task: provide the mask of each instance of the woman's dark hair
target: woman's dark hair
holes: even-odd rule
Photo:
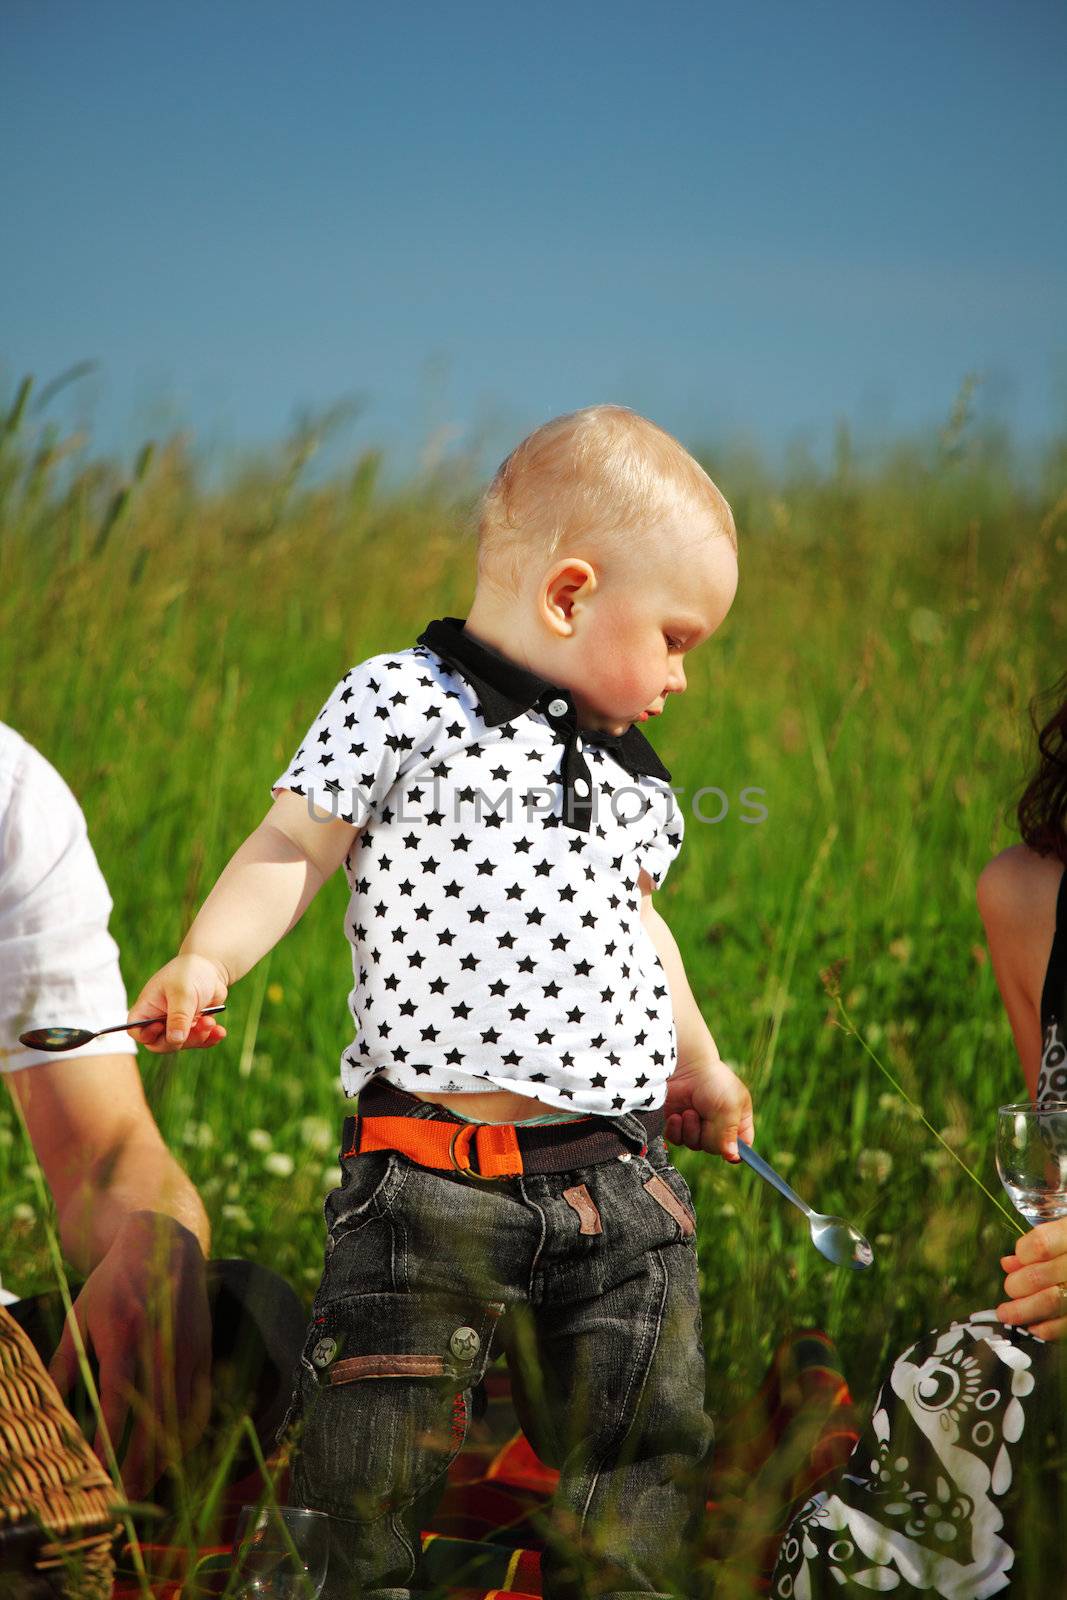
[[[1036,770],[1030,779],[1017,807],[1018,824],[1023,841],[1038,854],[1055,856],[1067,866],[1067,672],[1055,685],[1030,703],[1030,719],[1036,733],[1040,755]],[[1039,730],[1035,710],[1036,704],[1053,697],[1058,701],[1057,708]]]

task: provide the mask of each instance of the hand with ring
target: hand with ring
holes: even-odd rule
[[[999,1319],[1006,1324],[1022,1326],[1038,1337],[1051,1341],[1067,1338],[1067,1218],[1040,1224],[1018,1239],[1014,1253],[1000,1258],[1005,1274],[1005,1292],[1009,1299],[996,1308]]]

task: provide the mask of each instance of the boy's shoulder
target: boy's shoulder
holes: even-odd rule
[[[423,646],[417,644],[399,649],[381,651],[368,656],[352,665],[343,676],[342,683],[350,683],[373,691],[376,685],[382,691],[395,694],[397,685],[405,695],[410,694],[423,701],[444,700],[448,686],[443,681],[445,675],[442,662]]]
[[[424,646],[416,644],[405,648],[381,651],[366,657],[349,668],[333,691],[333,696],[347,705],[350,710],[376,714],[389,720],[397,730],[417,733],[450,712],[453,721],[461,698],[457,684],[444,663]]]

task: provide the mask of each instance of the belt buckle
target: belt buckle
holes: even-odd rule
[[[469,1179],[481,1181],[495,1181],[491,1176],[483,1175],[469,1167],[465,1168],[460,1166],[456,1160],[455,1149],[456,1140],[466,1124],[459,1124],[450,1139],[449,1154],[451,1162],[453,1168]],[[475,1123],[471,1142],[476,1147],[478,1129],[488,1124],[479,1124]]]

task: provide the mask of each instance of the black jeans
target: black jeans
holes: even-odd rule
[[[239,1258],[207,1261],[207,1287],[212,1323],[211,1410],[203,1439],[182,1464],[188,1483],[208,1481],[203,1475],[238,1416],[249,1415],[264,1455],[270,1455],[289,1398],[293,1370],[303,1343],[307,1310],[289,1284],[272,1270]],[[25,1330],[47,1368],[63,1330],[64,1307],[58,1290],[15,1301],[6,1310]],[[65,1401],[90,1442],[94,1438],[97,1423],[80,1374]],[[228,1477],[235,1482],[256,1470],[254,1447],[245,1439],[234,1458]],[[172,1513],[175,1488],[168,1474],[156,1486],[149,1498],[167,1513]],[[166,1538],[168,1523],[149,1522],[145,1537]],[[90,1348],[88,1361],[95,1383],[98,1379],[97,1365]],[[82,1284],[70,1283],[71,1297],[76,1298]]]
[[[619,1156],[569,1171],[481,1181],[422,1165],[389,1148],[342,1157],[342,1183],[327,1196],[325,1267],[302,1350],[287,1425],[294,1432],[291,1501],[335,1516],[324,1600],[407,1600],[418,1591],[421,1542],[470,1423],[472,1393],[498,1346],[506,1357],[517,1415],[534,1449],[561,1477],[543,1526],[542,1581],[546,1600],[620,1599],[660,1594],[669,1582],[688,1595],[686,1553],[704,1518],[704,1470],[714,1431],[704,1408],[705,1381],[693,1199],[659,1136],[641,1157],[642,1125],[626,1113],[610,1121],[627,1127],[633,1148]],[[450,1115],[412,1096],[417,1116]]]

